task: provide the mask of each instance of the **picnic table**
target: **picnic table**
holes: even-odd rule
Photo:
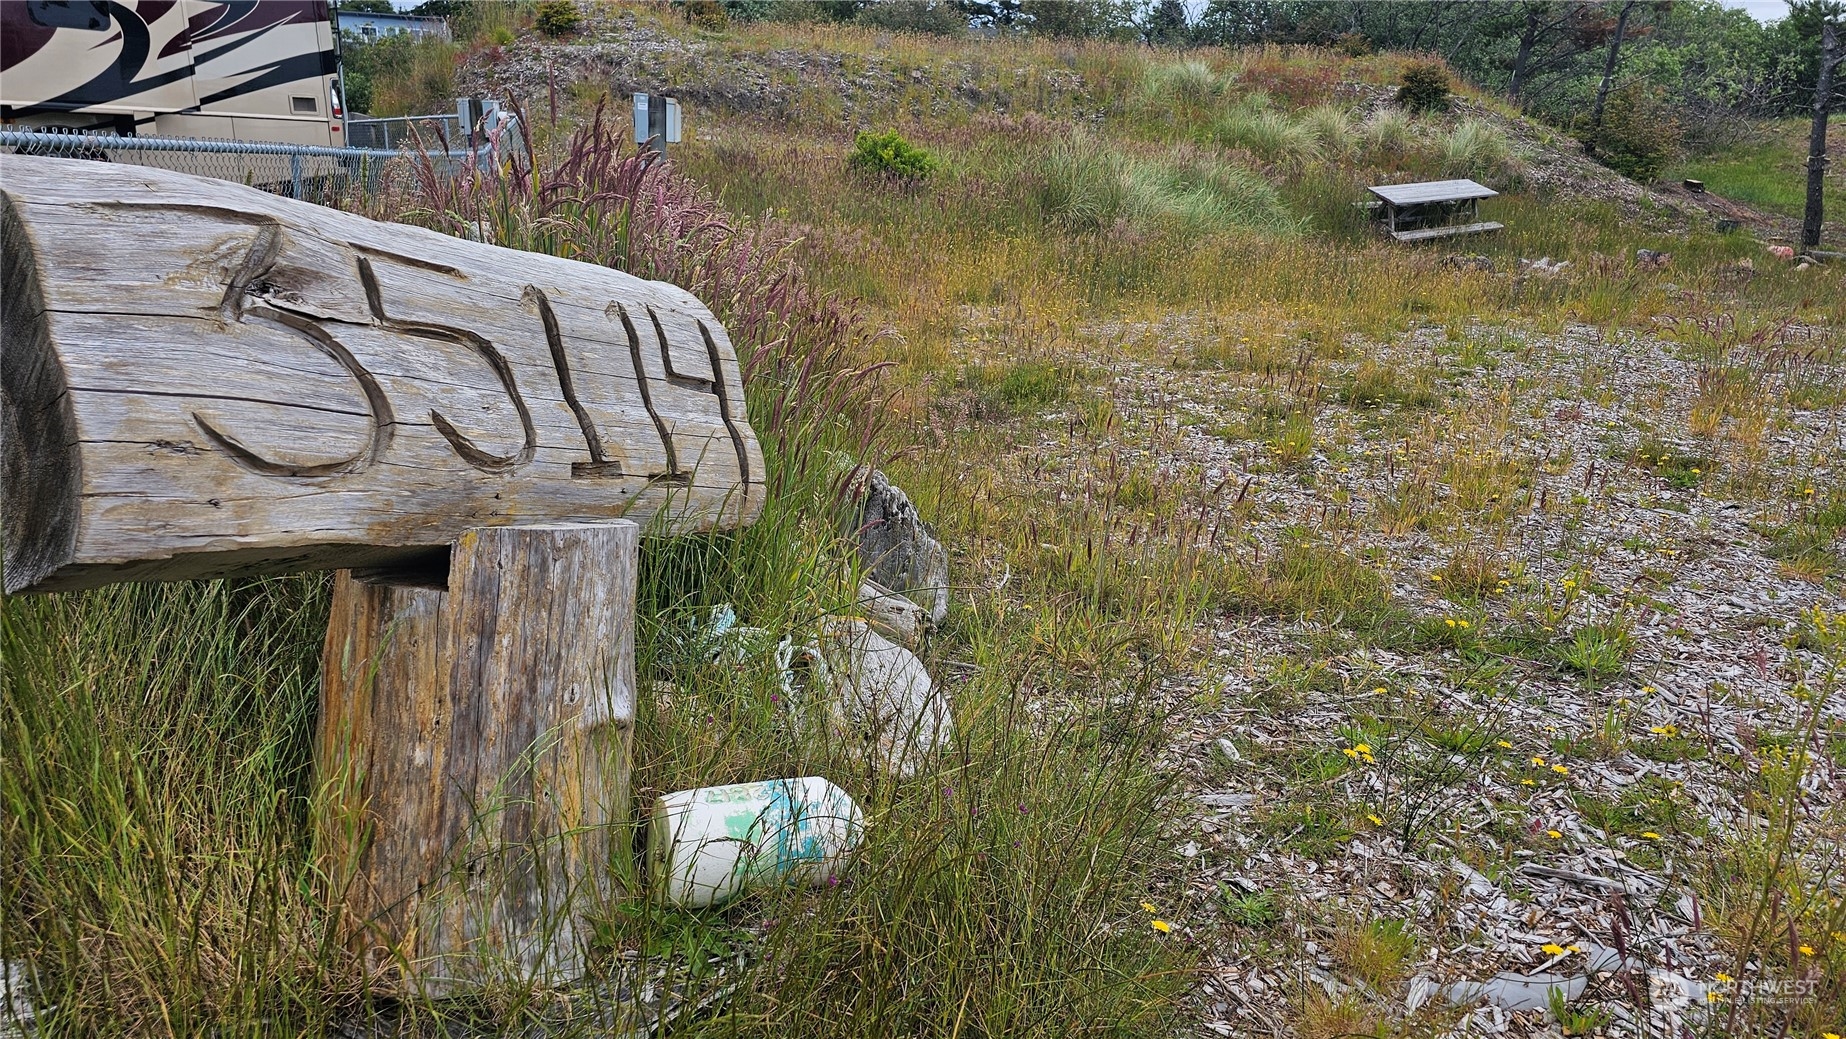
[[[1499,192],[1468,179],[1371,186],[1367,190],[1380,201],[1373,206],[1382,208],[1382,218],[1394,240],[1409,242],[1502,229],[1503,223],[1479,220],[1479,200],[1496,196]]]

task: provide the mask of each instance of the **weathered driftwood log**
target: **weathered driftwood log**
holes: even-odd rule
[[[625,814],[634,705],[633,617],[639,528],[629,521],[599,524],[485,528],[464,532],[454,549],[445,585],[413,574],[338,574],[323,664],[320,776],[329,803],[320,815],[322,860],[344,897],[347,941],[375,967],[409,966],[407,982],[437,995],[455,985],[516,977],[562,982],[581,972],[581,917],[612,896],[611,841],[627,835],[616,823]]]
[[[159,580],[390,564],[448,545],[469,527],[661,517],[670,531],[742,525],[759,511],[764,468],[745,416],[741,376],[731,343],[709,310],[682,289],[582,263],[477,244],[406,226],[385,224],[223,182],[138,166],[0,155],[0,385],[4,385],[5,583],[7,591],[69,589],[122,580]]]
[[[749,523],[761,507],[762,459],[744,415],[741,371],[722,326],[686,291],[582,263],[479,245],[159,169],[0,155],[0,501],[7,591],[47,591],[114,582],[341,568],[324,652],[319,768],[326,799],[316,818],[322,858],[348,916],[345,937],[376,966],[401,966],[405,982],[434,990],[512,975],[561,981],[581,967],[581,916],[613,893],[612,840],[625,816],[633,700],[633,617],[639,520],[676,532]]]

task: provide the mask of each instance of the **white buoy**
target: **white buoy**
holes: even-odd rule
[[[849,795],[821,777],[803,777],[684,790],[660,796],[651,812],[649,842],[650,873],[659,897],[682,907],[701,907],[723,902],[750,888],[781,882],[819,884],[834,875],[845,856],[858,844],[863,827],[862,814]]]

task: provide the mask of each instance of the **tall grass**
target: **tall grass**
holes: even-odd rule
[[[1497,177],[1506,173],[1512,161],[1511,147],[1504,133],[1497,127],[1483,119],[1467,118],[1460,121],[1444,141],[1442,166],[1444,172],[1452,176]]]
[[[1038,695],[1076,682],[993,598],[975,597],[941,635],[962,672],[932,660],[955,703],[955,742],[933,771],[909,782],[874,774],[829,734],[800,725],[769,653],[722,665],[684,653],[682,632],[712,604],[733,603],[751,623],[803,640],[823,617],[850,609],[857,588],[850,464],[879,461],[875,370],[864,363],[859,317],[808,279],[786,232],[735,220],[673,170],[633,152],[605,122],[595,120],[500,177],[435,178],[432,167],[371,204],[375,213],[671,280],[698,293],[729,327],[749,374],[748,412],[764,443],[770,491],[759,523],[738,532],[645,540],[637,640],[641,685],[633,779],[637,812],[658,792],[700,784],[798,774],[828,775],[859,799],[870,821],[864,848],[831,888],[767,892],[719,910],[682,914],[641,896],[597,920],[589,1005],[606,1004],[633,955],[691,993],[715,985],[712,950],[749,950],[730,999],[680,1021],[679,1034],[1060,1036],[1160,1032],[1186,981],[1185,956],[1148,928],[1139,909],[1167,834],[1158,823],[1163,717],[1144,708],[1151,671],[1131,663],[1119,673],[1135,694],[1118,700]],[[317,1035],[378,1013],[367,976],[339,942],[340,891],[315,865],[316,782],[310,762],[326,582],[310,575],[259,582],[138,587],[0,602],[0,807],[0,955],[31,964],[45,1035]],[[506,983],[459,1011],[408,998],[389,1013],[440,1028],[458,1011],[489,1032],[544,1024],[552,1034],[607,1034],[610,1025],[536,989]],[[1117,636],[1081,622],[1060,638],[1096,658]],[[624,866],[631,891],[647,882]]]
[[[1286,112],[1272,106],[1264,94],[1251,94],[1224,113],[1212,126],[1212,136],[1218,142],[1228,147],[1244,149],[1266,161],[1291,169],[1297,169],[1320,158],[1322,154],[1321,139],[1315,129],[1298,121]]]
[[[1179,61],[1150,65],[1146,72],[1142,87],[1144,97],[1151,103],[1170,103],[1202,109],[1218,98],[1228,84],[1228,79],[1221,77],[1204,61],[1197,59],[1185,59]]]
[[[1399,159],[1408,154],[1416,143],[1414,123],[1410,116],[1402,110],[1393,107],[1379,110],[1366,120],[1361,129],[1361,137],[1365,151],[1374,161]]]
[[[1050,218],[1077,228],[1102,229],[1121,223],[1146,230],[1167,229],[1195,233],[1244,229],[1289,234],[1297,227],[1276,189],[1258,173],[1182,145],[1151,156],[1128,153],[1082,134],[1054,142],[1036,165],[1038,207]]]
[[[327,612],[323,580],[310,576],[256,582],[114,587],[88,593],[0,601],[0,737],[7,751],[0,773],[0,957],[29,965],[37,1005],[57,1008],[41,1025],[49,1035],[203,1035],[222,1025],[247,1035],[266,1016],[292,1022],[285,1031],[324,1025],[340,1004],[328,997],[364,988],[354,962],[327,940],[337,899],[314,868],[308,817],[314,791],[309,765],[319,652]]]

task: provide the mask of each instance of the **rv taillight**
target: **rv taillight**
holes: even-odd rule
[[[343,108],[338,87],[330,84],[329,90],[331,115],[334,120],[343,120]]]

